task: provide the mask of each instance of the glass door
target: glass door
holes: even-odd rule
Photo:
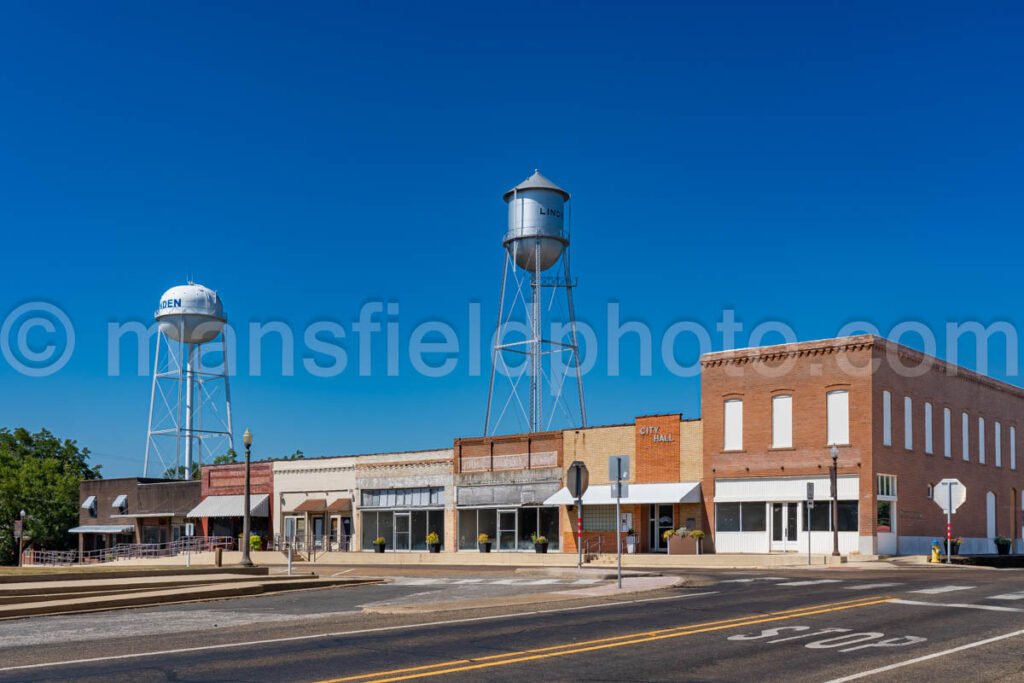
[[[772,503],[771,546],[771,551],[778,551],[783,552],[791,550],[797,550],[798,518],[799,503]]]
[[[411,516],[408,511],[403,513],[395,513],[394,518],[395,522],[394,531],[394,544],[395,550],[410,550],[411,546]]]
[[[652,552],[666,552],[668,544],[663,535],[667,530],[674,529],[673,509],[671,504],[653,504],[649,506],[649,547]]]
[[[517,510],[498,510],[498,550],[515,550],[517,547]]]
[[[318,550],[323,550],[323,541],[325,526],[324,521],[325,521],[323,516],[312,517],[313,537],[313,541],[314,547]]]

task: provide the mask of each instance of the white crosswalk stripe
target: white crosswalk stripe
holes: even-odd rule
[[[1005,600],[1009,601],[1024,600],[1024,592],[1018,592],[1016,593],[1011,593],[992,596],[988,599],[999,600]]]
[[[903,585],[902,583],[896,582],[881,582],[877,583],[869,583],[847,586],[843,587],[848,590],[872,590],[893,587]]]
[[[947,585],[930,588],[908,591],[911,593],[933,595],[946,593],[973,589],[976,586],[952,585]]]
[[[786,582],[777,584],[778,586],[797,587],[824,584],[840,583],[842,581],[838,579],[821,579],[817,580],[810,580]]]

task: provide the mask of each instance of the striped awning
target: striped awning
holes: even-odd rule
[[[231,518],[244,516],[244,495],[227,495],[225,496],[210,496],[202,501],[185,516],[189,518]],[[256,517],[269,517],[269,496],[266,494],[250,495],[250,515]]]

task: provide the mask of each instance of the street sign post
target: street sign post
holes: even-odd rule
[[[966,500],[966,488],[958,479],[948,478],[940,481],[933,489],[933,500],[947,515],[946,543],[947,557],[947,564],[951,564],[951,517]]]
[[[186,551],[186,564],[187,568],[191,568],[191,550],[192,542],[191,540],[194,536],[194,523],[185,523]]]
[[[616,501],[616,520],[621,520],[621,497],[628,495],[628,485],[622,482],[629,478],[629,456],[625,455],[609,456],[609,479],[613,481],[611,492]],[[622,533],[616,524],[617,572],[618,588],[622,589],[622,572],[621,568],[622,544]]]
[[[578,569],[582,567],[583,525],[582,498],[589,486],[589,472],[585,464],[578,460],[571,463],[567,475],[567,487],[576,502],[577,524]]]
[[[814,486],[813,482],[808,482],[807,485],[806,504],[807,508],[806,523],[805,523],[808,540],[808,565],[812,565],[811,544],[811,533],[810,514],[814,507]]]

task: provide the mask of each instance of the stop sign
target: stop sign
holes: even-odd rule
[[[574,461],[569,467],[566,480],[567,487],[571,495],[576,499],[581,499],[588,487],[589,481],[589,473],[585,464],[581,461]]]
[[[948,478],[940,481],[935,487],[933,491],[933,500],[942,509],[944,513],[949,514],[955,513],[960,506],[966,501],[966,487],[958,479]]]

